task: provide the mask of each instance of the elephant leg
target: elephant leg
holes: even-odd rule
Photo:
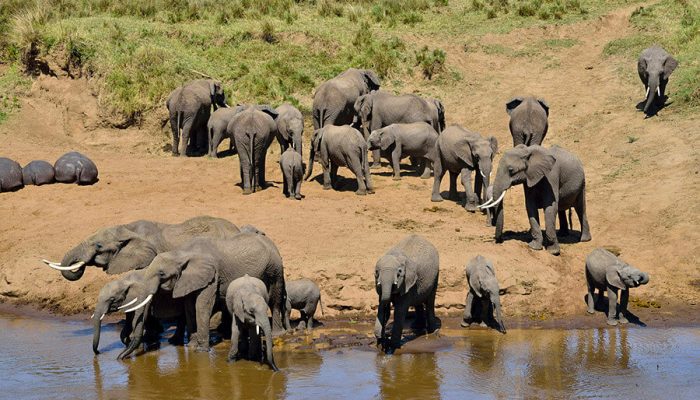
[[[377,309],[377,316],[375,322],[375,326],[374,333],[377,340],[377,345],[383,345],[385,340],[385,328],[389,318],[390,310],[390,304],[380,304]]]
[[[185,322],[187,331],[189,335],[189,343],[194,343],[197,339],[197,330],[196,317],[195,300],[194,296],[190,295],[185,301]]]
[[[283,283],[278,280],[271,284],[268,292],[269,298],[269,304],[272,314],[272,334],[277,335],[285,333],[289,325],[285,323],[286,305],[286,298]]]
[[[581,226],[581,231],[580,242],[586,242],[591,240],[590,228],[587,220],[585,192],[585,188],[584,188],[578,199],[577,203],[574,207]]]
[[[619,322],[624,324],[629,322],[627,318],[626,319],[628,301],[629,299],[629,291],[625,289],[620,290],[620,295],[619,318]]]
[[[339,166],[334,163],[330,163],[330,172],[329,170],[330,177],[330,184],[332,188],[337,189],[338,181],[338,177],[337,173]]]
[[[247,359],[255,361],[261,361],[261,347],[260,334],[256,333],[256,329],[255,325],[247,326],[248,346]]]
[[[392,354],[394,350],[400,347],[403,330],[403,326],[407,312],[408,306],[402,303],[395,304],[394,313],[392,332],[390,340],[390,344],[386,351],[387,354]]]
[[[559,210],[558,213],[559,224],[560,228],[559,233],[560,236],[567,236],[569,233],[569,228],[566,216],[566,210]]]
[[[376,169],[381,167],[381,152],[378,148],[377,150],[372,150],[372,155],[373,161],[371,166],[369,167],[372,169]]]
[[[174,334],[167,341],[172,345],[183,345],[185,336],[186,324],[186,320],[183,316],[179,316],[176,321],[176,330]]]
[[[130,336],[132,332],[133,324],[133,319],[135,313],[131,312],[126,314],[125,321],[124,325],[120,333],[120,339],[123,344],[128,346],[130,340]]]
[[[258,168],[258,172],[259,180],[256,182],[259,189],[264,189],[267,187],[266,176],[266,153],[267,147],[263,147],[263,148],[259,150],[258,158],[259,162],[255,163]]]
[[[608,299],[608,311],[607,324],[613,326],[618,325],[617,314],[617,288],[611,287],[613,286],[608,285],[607,291]]]
[[[160,334],[162,330],[162,326],[157,318],[156,318],[151,315],[145,320],[145,333],[143,337],[143,342],[148,345],[157,344],[159,341]]]
[[[472,171],[466,168],[462,169],[460,174],[461,178],[461,182],[465,189],[465,204],[464,208],[469,212],[475,212],[477,209],[477,199],[475,194],[472,189],[471,184],[471,177]]]
[[[441,182],[444,176],[445,171],[442,167],[442,162],[438,159],[433,163],[434,173],[434,180],[432,193],[431,198],[431,202],[442,202],[443,200],[442,195],[441,197],[440,190]]]
[[[475,176],[474,183],[474,191],[475,197],[477,204],[481,204],[485,200],[482,196],[482,188],[486,192],[486,187],[485,182],[480,170],[479,170],[473,175]]]
[[[595,290],[595,286],[592,281],[592,278],[588,275],[590,274],[586,273],[587,286],[588,290],[587,301],[587,313],[592,314],[594,314],[595,310],[596,298],[595,300],[594,294]]]
[[[465,302],[465,308],[461,325],[463,327],[468,327],[472,323],[473,319],[472,315],[472,311],[474,296],[471,290],[468,291]]]
[[[252,182],[253,178],[251,168],[251,162],[252,160],[250,152],[244,149],[241,151],[239,151],[239,161],[241,169],[241,178],[243,189],[243,195],[250,195],[253,191]],[[237,148],[241,149],[238,145]]]
[[[481,321],[480,326],[485,327],[487,327],[489,323],[490,319],[489,310],[490,312],[490,301],[487,301],[485,297],[482,297],[480,302],[481,304],[480,317]]]
[[[321,165],[322,165],[323,173],[323,189],[326,190],[330,190],[332,187],[332,183],[330,169],[333,165],[332,163],[328,162],[327,164],[322,162]]]
[[[427,332],[432,333],[438,330],[437,318],[435,314],[435,305],[436,289],[429,295],[425,305],[425,311],[427,327]]]
[[[457,201],[459,200],[456,185],[457,180],[457,176],[458,174],[452,171],[449,171],[449,196],[450,200]]]
[[[422,172],[420,178],[423,179],[430,179],[432,164],[429,159],[423,157],[422,162]]]
[[[300,320],[297,326],[297,329],[302,330],[306,329],[307,319],[307,315],[305,311],[304,310],[300,310]]]
[[[180,137],[178,150],[180,156],[187,156],[187,150],[190,139],[191,133],[194,123],[194,117],[185,117],[182,128]]]
[[[399,145],[395,145],[393,150],[391,154],[391,158],[393,171],[393,180],[400,180],[401,178],[400,170],[401,148]]]
[[[286,171],[283,171],[283,194],[284,196],[289,198],[291,194],[291,189],[287,175]]]
[[[361,157],[353,159],[351,158],[349,163],[349,168],[355,173],[358,186],[358,190],[354,193],[357,195],[367,195],[367,190],[366,177],[365,177],[363,165]]]
[[[545,208],[544,212],[545,222],[545,233],[548,244],[547,249],[551,254],[556,255],[560,255],[560,248],[557,237],[556,232],[556,219],[558,206],[556,202]]]
[[[195,302],[195,307],[197,327],[197,334],[195,351],[201,352],[205,352],[209,351],[209,322],[211,317],[216,294],[217,284],[213,283],[203,289],[197,294]]]
[[[419,304],[414,306],[415,313],[414,322],[412,328],[416,331],[421,331],[427,329],[427,318],[426,313],[425,304]]]
[[[175,112],[176,113],[171,113],[170,118],[170,122],[173,140],[172,147],[172,152],[173,156],[179,155],[179,151],[180,131],[179,121],[178,117],[179,113]]]
[[[528,245],[531,249],[536,250],[541,250],[543,247],[543,239],[541,230],[540,226],[539,215],[539,211],[534,203],[526,193],[526,207],[529,220],[530,224],[530,232],[532,237],[532,241]]]
[[[302,180],[301,178],[296,182],[295,186],[294,195],[295,199],[300,200],[302,199],[301,190],[301,186]]]
[[[239,346],[240,334],[241,330],[240,329],[240,325],[237,318],[234,316],[231,326],[231,346],[228,357],[229,361],[235,361],[238,354]]]

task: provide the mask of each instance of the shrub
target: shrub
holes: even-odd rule
[[[275,29],[273,24],[269,21],[264,21],[261,28],[261,39],[266,42],[272,44],[277,42],[278,40],[275,33]]]
[[[431,50],[426,46],[416,53],[416,65],[419,66],[424,77],[430,80],[437,73],[443,71],[446,58],[446,53],[440,49]]]
[[[338,4],[333,0],[321,0],[317,3],[317,7],[319,15],[323,17],[329,17],[333,16],[342,17],[344,13],[344,8],[342,4]]]

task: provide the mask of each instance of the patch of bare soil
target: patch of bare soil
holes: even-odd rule
[[[0,153],[23,164],[37,158],[52,161],[68,150],[78,150],[90,156],[100,168],[100,180],[95,186],[51,185],[0,194],[0,302],[29,304],[65,315],[90,311],[98,291],[110,277],[92,267],[79,282],[70,282],[41,264],[40,258],[60,260],[64,252],[101,227],[142,219],[175,223],[202,214],[224,217],[239,225],[250,223],[264,231],[280,248],[288,278],[310,277],[320,284],[327,316],[367,316],[377,304],[372,275],[375,262],[384,252],[408,233],[419,233],[434,243],[440,252],[441,268],[437,304],[439,315],[461,315],[466,293],[465,263],[478,253],[494,260],[501,286],[508,289],[502,300],[505,316],[516,321],[546,321],[585,315],[584,257],[596,246],[615,246],[626,261],[652,274],[650,285],[632,290],[632,311],[644,314],[649,306],[661,315],[684,322],[689,312],[697,316],[700,240],[697,229],[699,205],[698,117],[679,114],[672,105],[653,118],[647,119],[633,107],[643,96],[642,84],[621,78],[617,68],[634,68],[634,59],[623,66],[600,55],[605,43],[629,32],[627,20],[632,8],[624,8],[601,18],[566,26],[518,30],[510,34],[489,36],[484,41],[517,50],[546,39],[569,38],[577,40],[573,47],[550,48],[515,60],[510,56],[465,47],[456,40],[446,43],[432,43],[448,50],[448,63],[465,77],[463,84],[439,94],[446,106],[448,123],[457,123],[486,134],[496,135],[503,149],[511,146],[505,102],[514,95],[534,93],[550,102],[550,129],[545,144],[558,144],[578,154],[586,166],[588,211],[593,241],[577,244],[577,233],[563,240],[561,257],[527,249],[528,226],[521,189],[513,189],[506,198],[506,230],[513,232],[503,244],[496,244],[483,215],[466,213],[460,205],[447,200],[439,205],[429,202],[432,182],[405,172],[403,181],[392,182],[388,166],[373,175],[377,194],[362,197],[353,195],[355,183],[350,171],[341,169],[345,185],[341,191],[323,191],[317,180],[302,185],[303,201],[286,200],[281,193],[281,176],[277,163],[279,149],[275,142],[268,154],[268,178],[274,186],[247,197],[240,194],[237,156],[220,159],[171,157],[160,149],[168,140],[168,127],[161,129],[156,124],[123,130],[108,128],[100,122],[98,103],[87,81],[48,77],[38,77],[20,112],[0,127]],[[674,81],[670,80],[669,93],[673,101]]]

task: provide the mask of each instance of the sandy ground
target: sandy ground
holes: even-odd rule
[[[346,179],[342,191],[323,191],[317,180],[302,185],[303,201],[286,200],[281,193],[281,176],[277,163],[279,148],[275,142],[268,154],[268,179],[275,186],[247,197],[240,194],[237,156],[219,159],[171,157],[161,149],[168,140],[169,128],[154,123],[124,130],[106,128],[99,117],[97,101],[89,81],[44,77],[37,78],[20,111],[0,127],[0,154],[24,164],[34,159],[54,160],[67,151],[77,150],[89,155],[100,168],[100,180],[95,186],[51,185],[0,194],[0,302],[28,304],[62,314],[88,313],[101,286],[110,278],[98,269],[90,268],[79,282],[69,282],[39,262],[41,258],[60,260],[64,252],[101,227],[142,219],[173,223],[204,214],[226,218],[237,224],[254,224],[275,241],[283,257],[288,278],[309,277],[320,284],[327,317],[368,316],[377,301],[373,283],[374,264],[393,244],[410,233],[419,233],[433,242],[440,252],[440,276],[437,305],[440,316],[460,314],[466,294],[465,263],[478,253],[494,260],[501,286],[509,289],[502,299],[504,315],[514,321],[558,321],[585,315],[584,257],[596,246],[613,246],[626,261],[651,274],[651,284],[631,291],[632,312],[678,321],[697,320],[700,297],[700,238],[697,230],[699,203],[698,114],[677,112],[672,105],[653,118],[645,119],[634,107],[644,97],[643,86],[636,80],[623,78],[618,69],[634,70],[636,60],[607,59],[600,54],[606,42],[629,33],[627,19],[633,8],[625,8],[600,18],[572,25],[518,30],[506,35],[488,35],[483,42],[518,50],[548,38],[570,38],[578,41],[573,47],[546,49],[534,56],[515,58],[464,46],[459,37],[449,43],[431,43],[448,50],[448,66],[466,78],[440,95],[446,107],[448,123],[457,123],[482,133],[496,135],[503,149],[511,145],[504,103],[515,95],[533,93],[546,99],[550,106],[550,128],[545,145],[558,144],[578,154],[586,167],[588,212],[593,241],[577,244],[579,224],[574,216],[575,234],[563,241],[561,257],[527,249],[528,226],[521,188],[514,188],[505,199],[507,240],[501,245],[493,242],[493,228],[485,226],[485,216],[467,213],[459,204],[449,201],[430,203],[431,182],[404,171],[403,181],[391,181],[389,166],[373,172],[376,194],[362,197],[354,195],[354,178],[346,168],[339,171]],[[671,78],[668,95],[673,102],[674,82]]]

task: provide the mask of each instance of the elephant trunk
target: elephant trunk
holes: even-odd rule
[[[93,342],[92,346],[94,354],[99,354],[98,348],[100,339],[101,331],[101,319],[107,312],[109,308],[101,304],[98,304],[95,309],[92,319],[93,319]]]
[[[303,179],[306,180],[304,181],[308,180],[312,173],[313,169],[314,160],[315,154],[315,149],[313,145],[313,140],[311,146],[309,160],[306,172]]]
[[[300,132],[301,133],[293,135],[292,144],[293,146],[295,151],[299,153],[299,155],[303,157],[302,146],[302,133]]]
[[[644,272],[640,275],[642,276],[642,280],[638,283],[641,285],[644,285],[648,283],[649,281],[649,274]]]
[[[495,294],[491,294],[492,298],[493,305],[494,311],[494,318],[498,326],[498,331],[504,334],[506,333],[506,329],[502,317],[501,312],[501,308],[498,291],[497,290]]]
[[[279,370],[274,361],[273,353],[272,349],[273,347],[272,330],[267,315],[259,312],[256,316],[256,322],[262,331],[265,336],[266,354],[266,360],[268,364],[269,364],[273,371],[279,371]]]
[[[645,105],[644,112],[647,113],[656,96],[659,89],[659,74],[650,74],[648,81],[648,91]]]
[[[379,300],[380,304],[388,304],[391,300],[392,292],[394,291],[396,276],[394,272],[390,270],[385,270],[380,272],[379,280],[380,284],[379,293],[380,297]]]
[[[95,255],[95,250],[85,242],[83,242],[69,251],[64,257],[61,263],[62,266],[69,266],[81,261],[86,264],[90,263]],[[77,281],[82,277],[85,271],[86,265],[84,265],[72,271],[70,270],[60,271],[64,278],[70,281]]]

